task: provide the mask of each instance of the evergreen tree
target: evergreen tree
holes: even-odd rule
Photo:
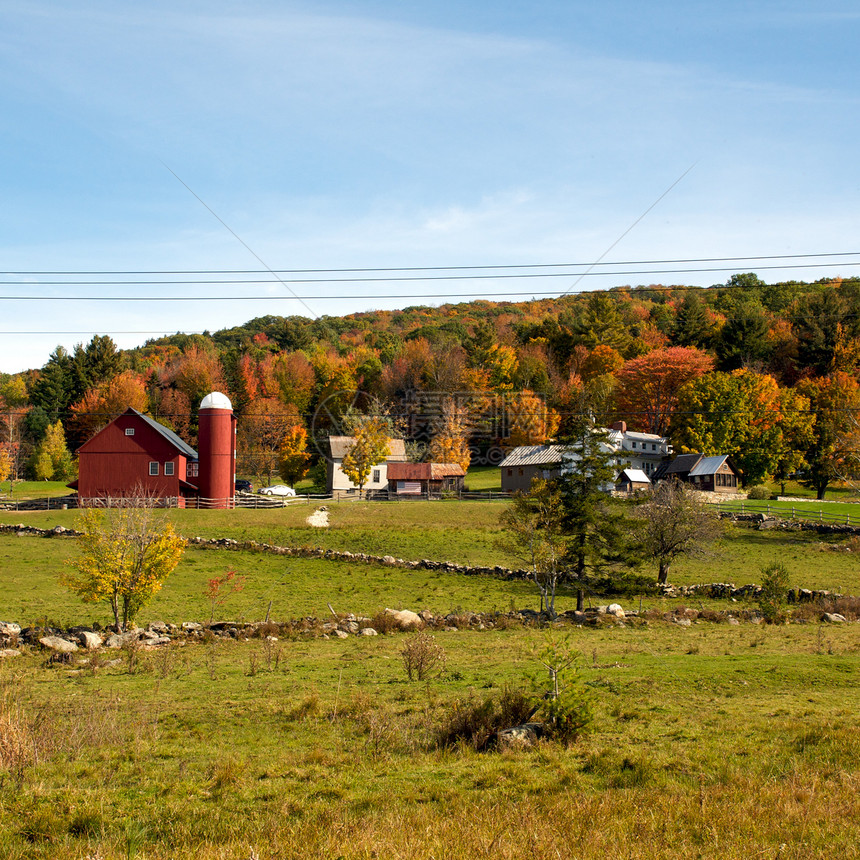
[[[592,293],[589,297],[576,325],[575,332],[579,341],[591,349],[599,345],[609,346],[623,354],[630,345],[632,337],[629,327],[620,314],[617,301],[604,293]]]
[[[672,336],[675,345],[702,348],[707,348],[711,344],[713,327],[709,319],[706,307],[696,292],[689,290],[677,311]]]
[[[63,346],[58,346],[51,354],[47,363],[42,367],[39,377],[31,388],[31,404],[42,409],[46,414],[58,417],[65,413],[74,395],[73,384],[74,364],[72,358]]]
[[[568,536],[565,564],[569,575],[577,584],[577,610],[584,608],[584,595],[589,575],[621,564],[630,556],[625,535],[623,511],[611,500],[610,493],[615,477],[614,458],[605,433],[584,425],[581,430],[566,443],[565,466],[558,482],[563,512],[564,529]]]
[[[72,374],[71,383],[73,387],[71,402],[76,402],[82,398],[88,389],[96,387],[110,380],[123,370],[123,358],[112,339],[108,336],[95,335],[86,347],[80,344],[76,345],[72,359]]]
[[[768,338],[770,327],[767,319],[762,311],[747,303],[738,307],[734,316],[728,320],[720,333],[716,346],[720,369],[725,370],[733,370],[767,360],[771,352],[771,348]]]

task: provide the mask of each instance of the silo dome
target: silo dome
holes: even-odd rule
[[[209,409],[228,410],[232,412],[233,407],[229,398],[224,394],[220,392],[212,392],[204,397],[200,405],[200,409]]]

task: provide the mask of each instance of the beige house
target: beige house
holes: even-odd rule
[[[354,443],[354,437],[346,436],[330,436],[328,440],[329,444],[329,456],[327,460],[327,493],[358,493],[358,486],[351,481],[342,471],[343,458]],[[407,461],[404,439],[390,439],[389,444],[389,455],[385,461],[373,466],[369,477],[363,488],[364,492],[372,492],[386,489],[388,485],[388,463],[403,463]]]

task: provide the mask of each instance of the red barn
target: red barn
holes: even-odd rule
[[[207,396],[201,405],[200,420],[201,456],[169,428],[131,408],[111,422],[78,449],[79,478],[68,486],[77,489],[79,504],[87,504],[88,500],[130,497],[142,493],[148,496],[174,501],[179,506],[185,506],[187,500],[193,499],[193,504],[208,507],[232,507],[234,491],[236,419],[228,398],[217,392]]]

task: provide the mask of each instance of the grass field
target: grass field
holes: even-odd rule
[[[114,668],[46,666],[37,655],[0,663],[0,748],[14,766],[1,772],[0,855],[11,860],[47,858],[189,858],[238,860],[310,857],[493,858],[648,858],[853,857],[860,837],[860,737],[855,728],[860,699],[860,644],[855,627],[695,625],[686,629],[656,621],[649,626],[576,630],[571,642],[595,717],[592,731],[570,748],[548,741],[531,750],[479,754],[466,746],[443,750],[433,740],[455,700],[496,696],[505,685],[522,687],[539,668],[535,654],[550,633],[530,629],[437,634],[447,656],[445,673],[429,683],[408,683],[399,656],[406,635],[340,640],[216,643],[129,654]]]
[[[860,836],[860,732],[860,625],[669,624],[655,615],[646,623],[565,630],[520,628],[435,633],[447,656],[443,673],[429,682],[408,683],[400,654],[409,634],[339,639],[223,640],[85,657],[68,665],[46,663],[43,652],[0,660],[0,856],[14,860],[119,860],[285,860],[289,858],[580,858],[796,858],[857,856]],[[248,579],[218,615],[260,621],[271,600],[273,619],[329,615],[329,609],[371,615],[386,606],[446,612],[538,607],[537,594],[530,583],[192,547],[164,588],[142,612],[139,620],[209,620],[206,581],[232,567]],[[170,511],[181,533],[490,564],[511,562],[494,545],[502,503],[330,503],[330,529],[312,529],[303,522],[314,505],[264,511]],[[537,654],[550,637],[564,637],[578,657],[578,679],[595,715],[592,730],[570,747],[548,740],[531,749],[478,754],[471,746],[440,747],[438,737],[457,702],[461,713],[508,688],[531,690],[530,676],[545,683]],[[670,581],[756,581],[767,563],[785,562],[795,584],[858,593],[855,555],[818,536],[731,526],[708,559],[679,563],[671,569]],[[0,620],[107,623],[106,607],[83,605],[58,585],[57,574],[75,547],[73,539],[0,536]],[[76,511],[0,514],[0,522],[75,526]],[[668,609],[678,603],[645,597],[643,608]],[[564,593],[557,608],[571,608],[572,595]]]
[[[352,563],[282,557],[256,553],[191,547],[160,593],[144,609],[140,620],[207,620],[210,612],[204,594],[208,580],[233,569],[247,578],[245,588],[224,608],[224,613],[243,620],[262,620],[270,600],[274,618],[327,615],[330,602],[340,611],[372,615],[385,606],[446,613],[460,607],[476,612],[539,607],[536,591],[527,583]],[[315,507],[302,505],[273,510],[171,511],[169,515],[184,536],[225,537],[284,545],[312,546],[416,559],[426,558],[482,565],[519,566],[519,561],[495,547],[502,503],[470,502],[351,503],[329,504],[330,528],[317,530],[306,525],[305,518]],[[729,526],[706,558],[678,560],[670,570],[670,581],[682,584],[721,581],[740,585],[760,581],[762,569],[778,561],[787,567],[793,585],[856,594],[860,589],[860,566],[843,538],[825,539],[807,532],[759,531],[746,525]],[[106,608],[82,604],[58,584],[58,575],[75,546],[73,540],[24,537],[0,535],[0,618],[29,624],[45,618],[66,624],[108,620]],[[76,511],[0,513],[0,522],[74,527],[78,516]],[[557,605],[561,611],[572,607],[573,593],[562,588]],[[660,606],[660,599],[644,597],[644,606]],[[643,567],[642,572],[656,575],[656,571]],[[621,602],[639,599],[635,593]],[[601,603],[606,597],[597,595],[592,599]]]

